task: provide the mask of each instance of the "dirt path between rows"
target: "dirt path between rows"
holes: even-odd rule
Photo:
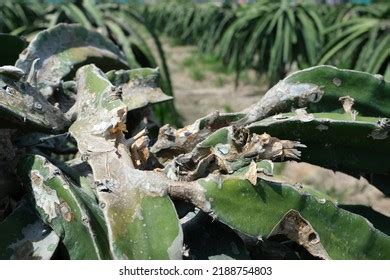
[[[220,74],[204,70],[205,79],[198,81],[194,81],[190,76],[189,70],[182,66],[184,61],[195,53],[195,47],[191,46],[174,46],[164,45],[168,65],[170,72],[174,90],[176,107],[183,119],[183,124],[190,124],[199,118],[215,111],[225,112],[230,110],[239,111],[258,101],[267,89],[267,85],[246,85],[241,82],[236,90],[235,85],[235,79],[234,74],[228,75],[224,75],[222,82],[218,81]],[[218,86],[215,84],[220,83]]]

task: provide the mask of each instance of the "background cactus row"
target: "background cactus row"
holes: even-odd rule
[[[339,67],[382,74],[389,80],[390,70],[389,66],[390,54],[388,48],[390,41],[388,20],[390,8],[388,2],[370,5],[362,5],[342,4],[333,6],[325,5],[320,5],[314,1],[260,0],[246,5],[225,4],[221,7],[211,4],[195,4],[188,0],[186,4],[177,5],[172,0],[170,5],[165,3],[147,6],[143,13],[148,22],[155,28],[166,35],[171,36],[179,43],[198,45],[201,52],[212,52],[219,56],[224,63],[239,73],[244,68],[252,68],[262,73],[267,73],[271,86],[291,71],[321,64],[331,64]]]
[[[219,6],[212,4],[195,4],[190,1],[166,1],[151,5],[141,5],[134,1],[129,4],[113,4],[108,1],[99,1],[99,5],[92,0],[65,1],[63,4],[49,5],[44,1],[34,1],[34,5],[27,1],[10,1],[6,0],[1,3],[0,32],[27,36],[59,22],[78,23],[89,29],[96,28],[103,34],[111,37],[123,50],[132,67],[153,67],[161,65],[162,86],[167,94],[171,95],[172,89],[169,73],[162,48],[156,32],[165,34],[181,44],[196,44],[201,52],[215,53],[227,66],[236,71],[238,80],[241,70],[251,68],[267,75],[271,86],[290,72],[316,65],[329,64],[348,69],[354,69],[375,74],[383,74],[387,80],[390,74],[389,62],[390,56],[387,46],[390,42],[388,21],[390,10],[389,4],[385,1],[379,4],[367,5],[340,4],[335,6],[319,5],[313,1],[259,0],[247,5],[226,4]],[[162,111],[172,111],[172,106],[169,110],[159,109],[159,117],[171,122],[175,119]],[[154,58],[149,47],[156,48],[159,57]]]

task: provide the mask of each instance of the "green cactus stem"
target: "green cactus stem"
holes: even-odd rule
[[[51,227],[61,239],[65,246],[71,259],[103,259],[110,258],[106,236],[106,231],[102,213],[96,202],[95,202],[67,177],[55,166],[49,162],[44,157],[36,155],[37,156],[28,156],[22,160],[19,166],[19,171],[22,176],[23,183],[28,186],[30,190],[30,195],[37,211],[42,221]]]
[[[320,112],[343,112],[339,99],[345,96],[349,96],[354,99],[354,107],[361,115],[376,117],[390,117],[390,83],[384,80],[383,76],[379,75],[373,75],[368,73],[350,70],[344,70],[329,66],[318,66],[299,71],[294,73],[282,80],[267,92],[260,101],[242,112],[246,114],[244,118],[236,123],[241,125],[248,124],[276,114],[289,112],[294,108],[301,108],[305,107],[309,113]]]
[[[27,201],[23,201],[4,221],[0,222],[0,259],[18,259],[23,260],[42,259],[47,260],[52,257],[58,245],[60,239],[57,234],[46,225],[42,221],[35,212],[32,205]]]
[[[58,133],[65,130],[66,127],[69,126],[68,120],[65,118],[60,110],[49,103],[35,88],[24,82],[14,77],[10,77],[9,72],[6,74],[0,72],[0,127],[5,128],[19,128],[27,130],[34,130]],[[15,71],[12,71],[14,76]]]
[[[151,148],[151,152],[166,160],[171,159],[177,155],[190,152],[201,142],[206,139],[208,135],[220,128],[228,126],[233,122],[237,121],[246,115],[245,114],[237,113],[230,113],[220,114],[219,112],[215,112],[205,117],[198,119],[192,124],[179,129],[176,129],[169,125],[165,125],[161,128],[156,143]]]
[[[110,247],[113,258],[120,259],[177,259],[182,257],[183,236],[181,227],[173,204],[163,188],[155,188],[156,182],[148,180],[148,175],[134,168],[134,163],[130,154],[129,147],[130,143],[124,139],[124,135],[127,107],[120,99],[121,95],[116,93],[116,89],[99,69],[92,65],[87,65],[78,70],[76,80],[77,80],[78,98],[76,105],[78,109],[76,122],[70,127],[70,131],[77,141],[79,150],[91,166],[97,190],[98,199],[103,211],[107,225]]]
[[[346,113],[342,114],[336,113],[320,113],[310,114],[298,109],[296,113],[282,114],[259,121],[251,124],[248,128],[251,132],[258,133],[266,132],[276,137],[304,143],[308,147],[302,150],[301,160],[336,170],[352,172],[356,173],[367,172],[373,174],[390,174],[390,167],[387,163],[388,159],[387,155],[390,154],[390,126],[389,119],[384,118],[362,117],[357,116],[353,117]]]
[[[388,259],[390,255],[390,237],[375,229],[372,224],[362,217],[339,208],[332,202],[323,197],[311,195],[292,185],[260,179],[256,185],[252,185],[247,179],[243,179],[231,177],[211,177],[197,181],[204,189],[204,196],[203,207],[208,208],[212,216],[233,228],[248,235],[262,239],[277,234],[283,234],[305,247],[311,254],[322,258],[343,259]]]
[[[155,104],[172,100],[172,97],[164,94],[160,87],[159,82],[160,75],[158,69],[146,68],[139,68],[141,69],[111,71],[107,73],[107,78],[116,86],[120,86],[122,91],[122,101],[126,104],[128,111],[130,111],[145,107],[150,104]]]
[[[33,81],[41,93],[48,99],[60,85],[61,80],[65,80],[72,77],[79,66],[90,63],[94,63],[104,70],[107,71],[114,69],[127,69],[127,63],[116,45],[97,32],[89,30],[79,25],[71,24],[59,24],[54,27],[40,32],[36,36],[31,42],[28,47],[21,55],[15,65],[27,73],[31,73],[34,77]]]

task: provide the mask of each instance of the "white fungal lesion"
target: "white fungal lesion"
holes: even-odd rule
[[[388,136],[388,131],[384,130],[379,128],[380,129],[376,128],[378,129],[374,129],[367,137],[371,137],[373,139],[378,140],[382,140],[387,138]]]
[[[142,214],[142,208],[141,204],[138,204],[135,208],[134,212],[132,216],[132,222],[134,222],[136,218],[137,219],[141,221],[143,221],[144,218]]]
[[[13,243],[7,247],[13,251],[13,253],[10,259],[42,259],[46,260],[50,259],[53,254],[56,247],[59,241],[59,238],[55,232],[48,229],[41,221],[37,221],[34,223],[28,225],[21,230],[22,238]]]
[[[63,201],[57,207],[59,213],[60,211],[61,215],[66,222],[70,222],[73,218],[73,214],[72,211],[67,203]]]
[[[21,69],[12,65],[5,65],[0,67],[0,74],[5,74],[3,75],[11,76],[16,79],[18,80],[25,76],[25,72]]]
[[[320,125],[316,126],[316,130],[317,129],[321,131],[324,131],[329,129],[329,127],[328,126],[323,124],[318,124]]]
[[[287,79],[281,81],[269,90],[260,101],[243,111],[247,116],[237,123],[244,124],[249,124],[284,110],[294,104],[298,105],[298,107],[303,107],[307,106],[311,103],[318,103],[322,98],[325,92],[319,85],[308,83],[294,83],[288,82]]]
[[[340,79],[336,77],[332,80],[333,84],[337,87],[339,87],[343,84],[342,83],[341,79]]]
[[[383,119],[378,120],[377,124],[377,128],[376,128],[366,137],[370,137],[376,140],[382,140],[387,138],[390,131],[390,119],[386,118],[381,118]]]
[[[309,122],[315,119],[314,115],[307,112],[305,108],[295,109],[296,118],[301,121],[304,122]]]
[[[57,210],[56,212],[57,206],[61,203],[57,195],[56,191],[48,187],[44,183],[44,179],[38,170],[32,170],[30,175],[31,181],[31,186],[35,197],[36,205],[42,209],[47,216],[47,221],[50,223],[53,219],[57,217]]]
[[[167,251],[169,259],[173,260],[182,259],[182,256],[188,254],[188,252],[183,245],[183,239],[184,237],[181,225],[179,224],[181,223],[177,223],[177,225],[178,233],[176,237],[172,242],[170,246],[168,247]]]
[[[349,96],[343,96],[339,98],[339,100],[342,104],[344,111],[346,114],[350,114],[351,116],[352,121],[355,121],[358,114],[358,111],[357,111],[352,108],[354,104],[355,101],[354,98],[353,98]]]
[[[307,220],[302,217],[298,211],[294,210],[289,210],[284,216],[278,224],[273,229],[269,236],[281,234],[296,242],[306,248],[306,250],[314,256],[319,257],[323,259],[331,259],[321,242],[319,234],[315,231],[312,225]]]

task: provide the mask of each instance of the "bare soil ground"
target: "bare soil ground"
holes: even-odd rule
[[[246,73],[246,75],[251,75],[250,79],[250,84],[239,83],[239,87],[235,88],[235,74],[216,73],[205,69],[200,69],[201,73],[197,74],[192,67],[200,68],[203,65],[185,66],[183,65],[189,57],[196,55],[196,48],[192,46],[174,46],[164,45],[164,49],[166,53],[167,61],[170,70],[175,96],[175,103],[176,107],[183,119],[183,124],[189,124],[199,118],[215,111],[225,112],[234,111],[239,111],[258,101],[267,90],[267,86],[256,82],[256,78],[254,73]],[[203,75],[195,81],[193,75]]]
[[[221,112],[239,111],[258,101],[267,90],[267,83],[250,72],[246,73],[246,79],[240,82],[239,86],[235,89],[235,77],[233,73],[221,73],[209,71],[206,66],[196,63],[196,48],[192,46],[173,46],[165,41],[164,46],[173,84],[175,99],[175,105],[183,119],[183,124],[190,124],[199,118],[217,110]],[[341,204],[359,204],[369,206],[385,215],[390,216],[390,198],[386,198],[382,193],[362,178],[360,180],[345,174],[304,163],[288,162],[280,174],[288,181],[292,183],[301,183],[314,186],[334,198]]]

